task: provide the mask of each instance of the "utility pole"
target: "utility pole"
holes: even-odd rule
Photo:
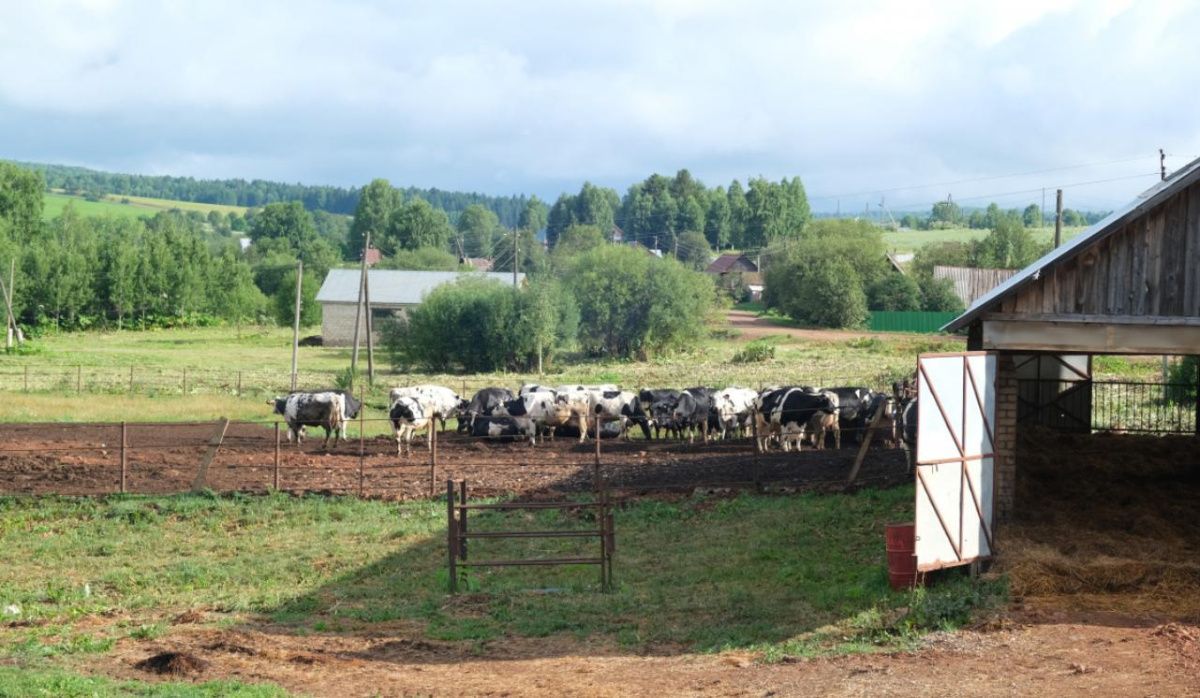
[[[369,248],[371,230],[366,231],[361,262],[359,293],[356,306],[355,324],[354,329],[350,382],[349,389],[353,392],[359,349],[359,337],[362,320],[364,295],[364,283],[367,273],[367,252]]]
[[[513,288],[518,289],[519,250],[519,233],[517,229],[514,229],[513,234],[514,245],[513,274]]]
[[[1061,243],[1061,232],[1063,216],[1063,191],[1059,188],[1056,192],[1056,216],[1055,223],[1054,246],[1056,249]]]
[[[1042,203],[1041,207],[1040,214],[1039,228],[1044,228],[1046,223],[1045,219],[1046,203],[1046,191],[1044,187],[1042,189]]]
[[[1165,158],[1165,151],[1161,148],[1158,150],[1160,159],[1160,173],[1161,179],[1165,181],[1166,177]]]
[[[291,375],[291,391],[297,390],[298,350],[298,345],[300,322],[303,270],[303,264],[302,260],[297,260],[297,275],[295,301],[293,343]]]

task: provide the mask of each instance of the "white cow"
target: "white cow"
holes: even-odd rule
[[[447,419],[456,417],[460,409],[465,409],[468,403],[460,398],[453,390],[442,386],[426,384],[422,385],[394,388],[389,393],[389,401],[392,405],[400,398],[404,397],[416,399],[421,405],[424,411],[424,416],[432,420],[427,441],[431,447],[433,429],[437,428],[436,422],[440,422],[443,431]]]
[[[628,426],[631,422],[642,425],[645,436],[649,438],[649,424],[642,409],[642,405],[637,394],[630,391],[609,390],[611,391],[589,391],[589,413],[594,420],[597,416],[601,424],[616,421],[620,423],[620,433],[622,437],[628,438]],[[583,434],[585,429],[580,429]]]
[[[558,404],[554,391],[534,391],[505,402],[498,406],[494,412],[495,416],[507,416],[513,419],[519,431],[527,435],[531,445],[536,445],[537,433],[548,431],[551,435],[555,427],[568,424],[572,416],[571,410],[564,404]]]

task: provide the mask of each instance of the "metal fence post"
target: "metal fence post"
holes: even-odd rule
[[[460,483],[460,504],[464,507],[460,511],[459,521],[458,526],[460,534],[460,539],[458,544],[459,552],[459,558],[465,562],[468,557],[468,542],[466,535],[468,532],[468,511],[465,507],[468,499],[467,480],[464,478]]]
[[[273,472],[273,490],[278,491],[279,487],[280,463],[280,426],[278,421],[274,422],[274,449]]]

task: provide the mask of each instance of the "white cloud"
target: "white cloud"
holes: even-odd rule
[[[78,162],[102,167],[351,184],[385,175],[398,183],[550,195],[589,179],[622,187],[648,173],[686,167],[711,184],[754,175],[804,177],[811,193],[843,193],[1113,159],[1163,146],[1183,156],[1200,152],[1191,70],[1200,56],[1200,11],[1185,3],[1061,0],[996,3],[914,1],[829,4],[676,0],[506,4],[446,3],[398,7],[382,2],[94,2],[14,3],[0,25],[0,129],[0,157]],[[1040,176],[957,188],[963,197],[1061,182]],[[1121,200],[1141,184],[1124,182],[1079,191],[1101,200]],[[931,187],[894,195],[916,201],[943,197],[946,192]]]

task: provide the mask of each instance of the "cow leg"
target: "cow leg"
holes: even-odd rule
[[[577,419],[580,433],[579,443],[583,443],[586,441],[587,431],[587,427],[586,416],[582,413],[577,415]]]

